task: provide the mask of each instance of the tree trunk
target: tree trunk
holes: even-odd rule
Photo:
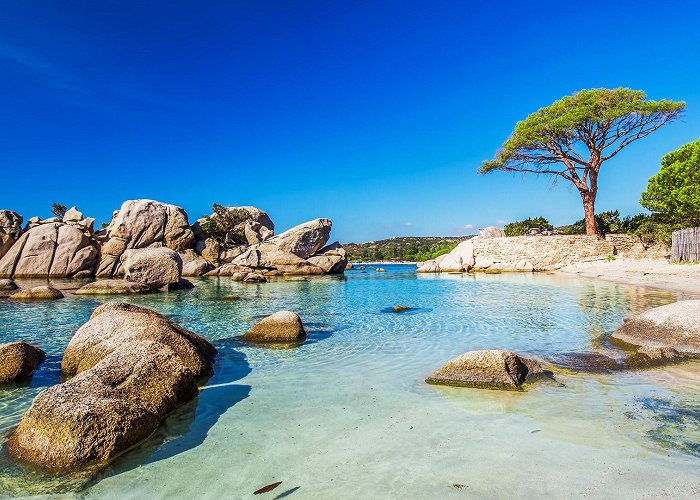
[[[581,191],[581,196],[583,201],[584,213],[585,217],[586,235],[595,235],[601,237],[597,230],[595,219],[595,195],[588,191]]]

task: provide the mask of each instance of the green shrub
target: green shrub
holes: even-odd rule
[[[537,228],[543,230],[551,230],[554,228],[545,217],[536,217],[534,218],[530,218],[505,225],[504,230],[506,236],[519,236],[527,234],[530,229]]]
[[[230,208],[214,203],[212,207],[213,214],[208,216],[204,216],[205,221],[200,224],[201,230],[208,236],[212,238],[221,244],[237,244],[246,243],[246,238],[243,229],[243,223],[253,218],[247,210],[240,208]]]
[[[67,211],[67,207],[64,205],[57,203],[52,203],[51,212],[57,217],[62,219]]]

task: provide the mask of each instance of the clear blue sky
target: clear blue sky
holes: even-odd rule
[[[579,195],[564,184],[551,188],[549,179],[497,173],[484,176],[475,173],[481,161],[490,158],[520,118],[580,88],[626,86],[647,91],[649,97],[687,101],[686,117],[633,145],[603,168],[597,208],[630,214],[642,211],[637,199],[665,153],[700,137],[700,9],[695,2],[588,1],[584,3],[491,1],[485,2],[176,1],[0,0],[0,157],[3,184],[0,207],[14,209],[26,216],[48,216],[51,201],[73,205],[104,222],[125,198],[151,198],[184,206],[192,220],[208,212],[212,203],[254,205],[267,210],[280,230],[318,216],[334,219],[334,237],[347,243],[400,235],[448,235],[530,216],[544,215],[557,225],[583,217]]]

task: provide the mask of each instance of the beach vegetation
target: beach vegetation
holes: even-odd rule
[[[507,224],[504,227],[504,232],[506,236],[519,236],[528,234],[531,229],[549,230],[553,230],[553,227],[545,217],[535,217],[533,218],[529,218],[522,221],[518,221]]]
[[[52,214],[57,217],[62,219],[64,216],[67,210],[67,206],[57,203],[52,203],[51,210]]]
[[[252,215],[246,209],[235,207],[226,207],[215,202],[212,206],[212,215],[204,216],[204,220],[200,225],[201,229],[207,236],[224,245],[237,244],[243,244],[247,242],[243,228],[245,222],[252,219]]]
[[[646,191],[642,193],[640,203],[651,212],[659,221],[684,227],[700,227],[700,140],[687,144],[663,157],[660,171],[649,179]]]

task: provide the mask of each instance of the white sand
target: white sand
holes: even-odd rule
[[[595,261],[576,264],[559,269],[556,273],[583,277],[600,279],[613,282],[683,292],[693,294],[700,294],[700,264],[671,264],[667,259],[643,260],[633,260],[620,259],[612,261]]]

